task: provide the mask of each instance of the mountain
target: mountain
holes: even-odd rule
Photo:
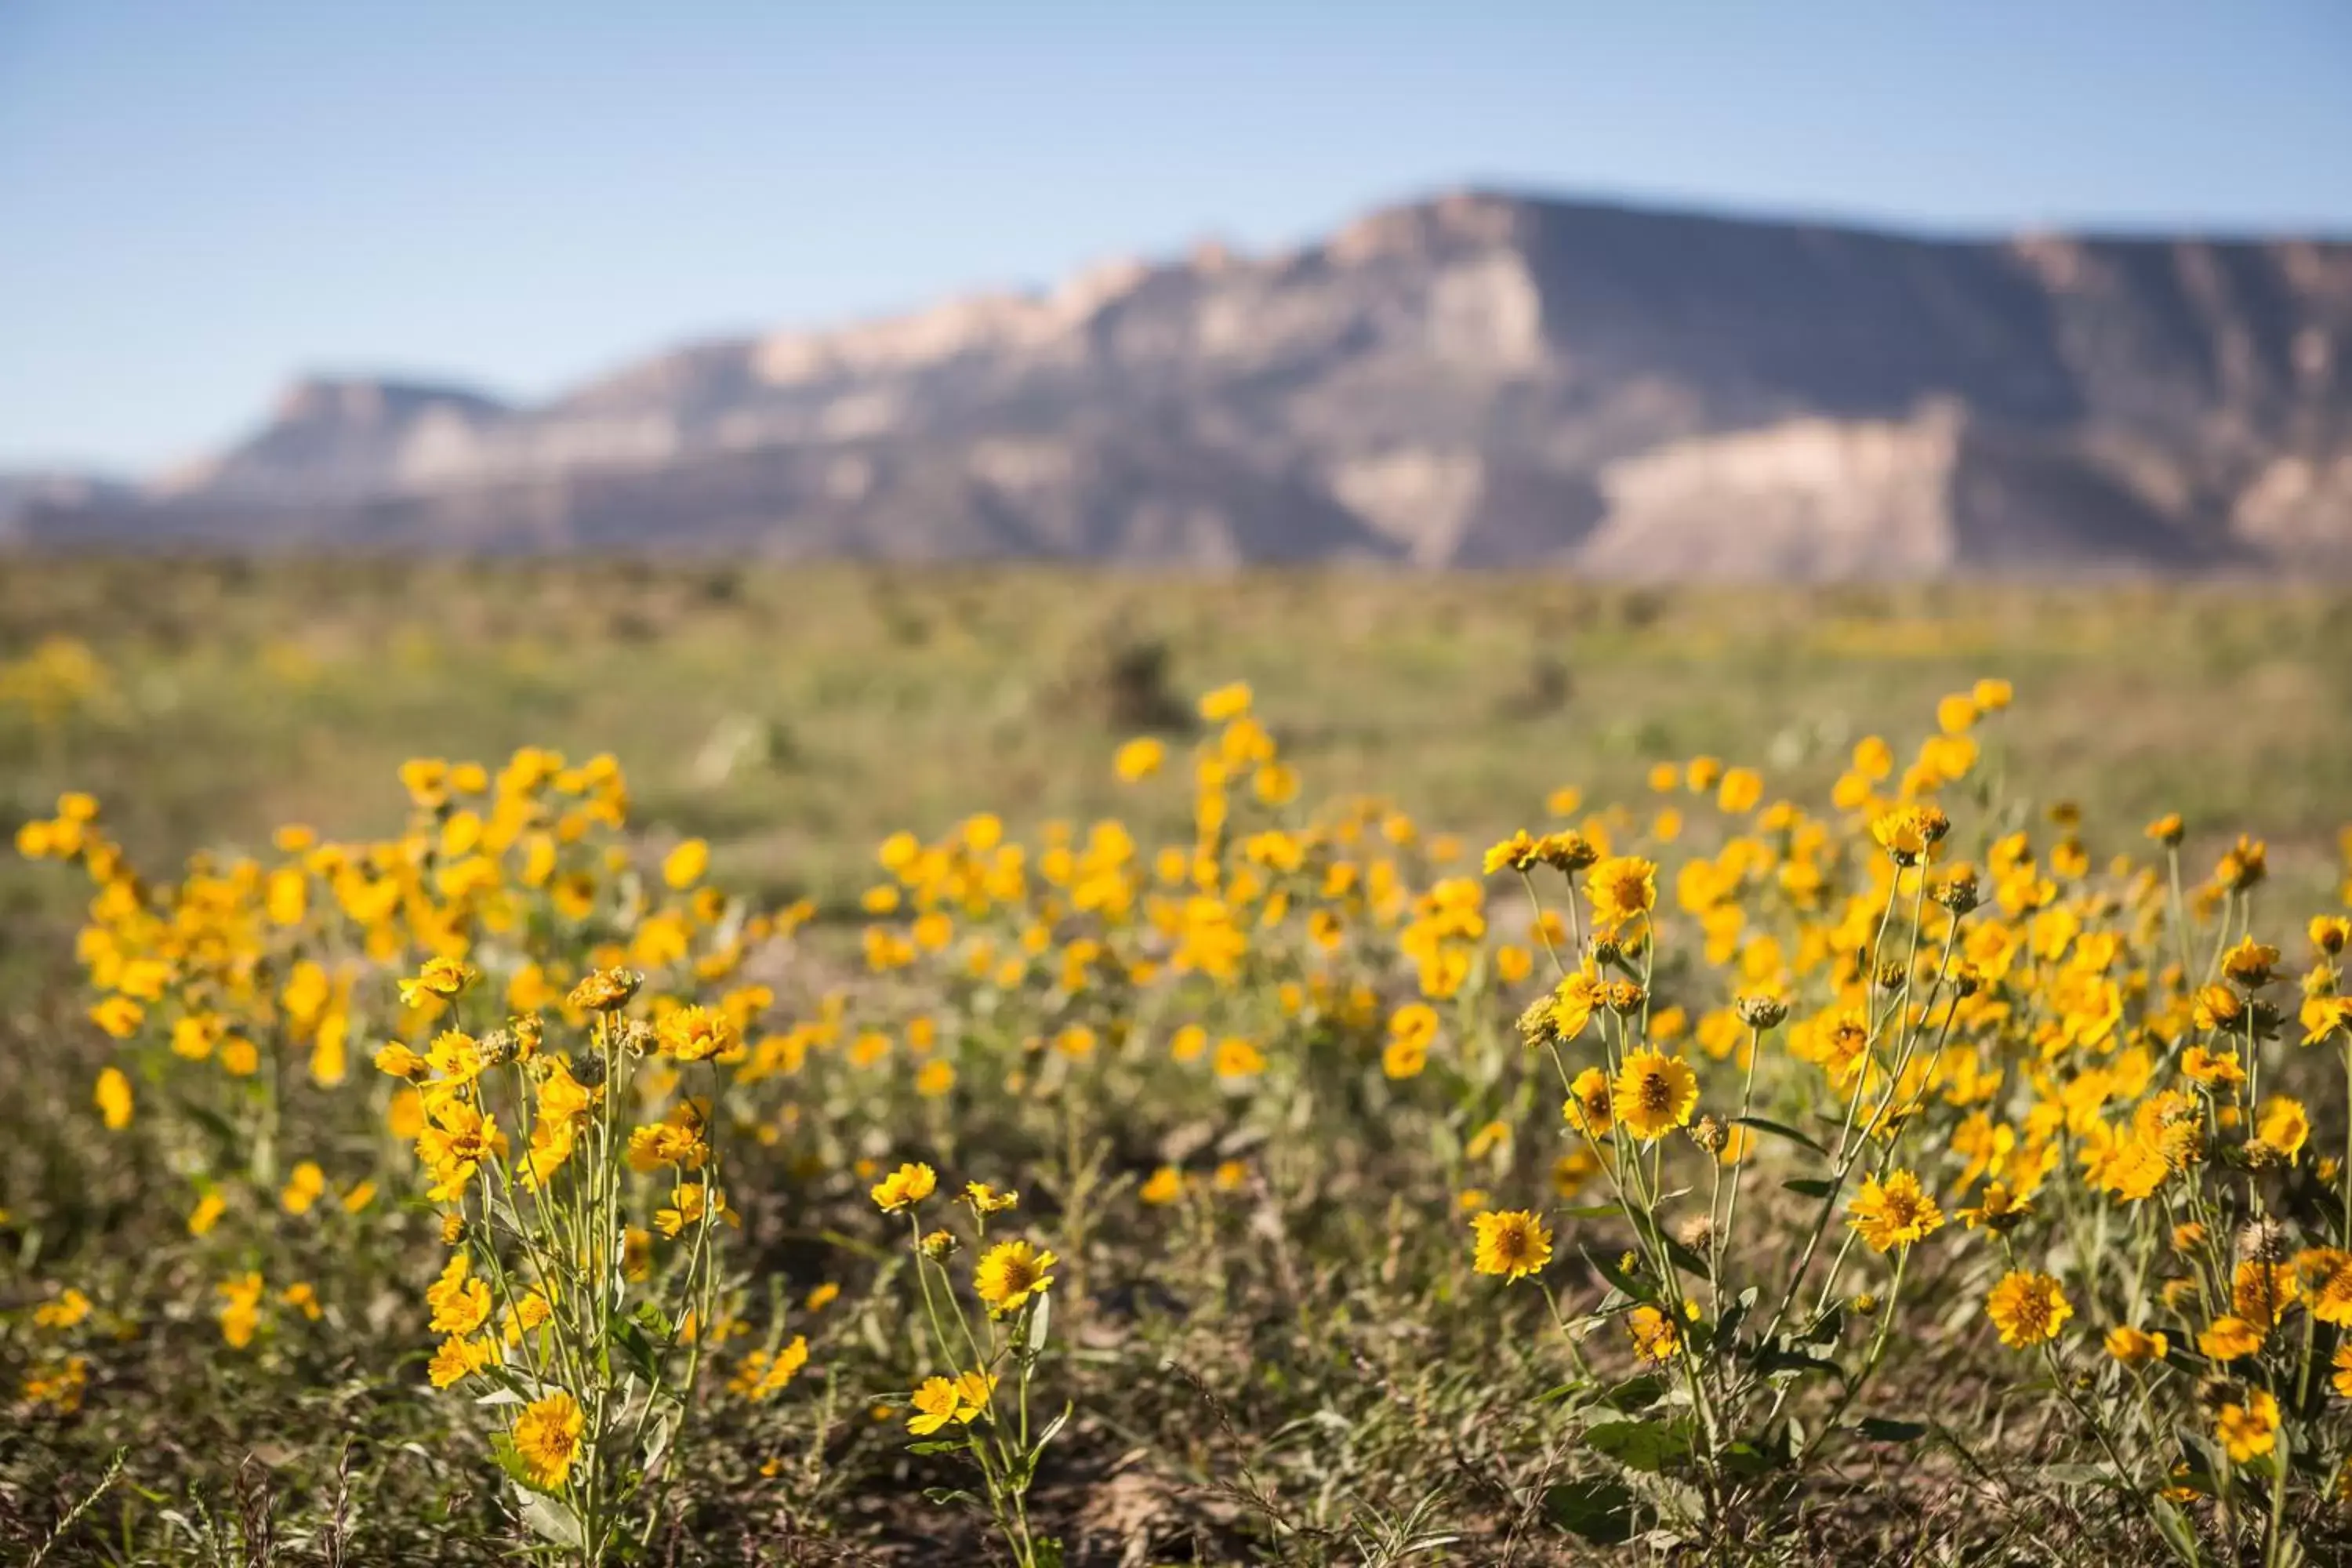
[[[1043,294],[972,296],[895,320],[694,345],[625,369],[538,407],[512,407],[462,389],[351,380],[300,383],[243,445],[128,494],[42,495],[17,506],[16,534],[33,546],[206,545],[509,552],[588,549],[920,560],[1035,556],[1189,565],[1338,559],[1492,567],[1554,566],[1612,576],[1781,578],[2352,567],[2352,242],[2032,236],[1963,241],[1469,192],[1374,213],[1314,245],[1259,257],[1206,246],[1184,258],[1102,266]]]
[[[37,508],[71,513],[91,508],[116,509],[136,504],[140,494],[133,486],[110,477],[68,471],[46,470],[0,471],[0,548],[26,542],[24,520]]]

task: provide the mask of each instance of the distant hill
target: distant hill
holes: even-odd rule
[[[2352,567],[2352,242],[2041,236],[1969,242],[1472,192],[1378,212],[1309,247],[1258,257],[1206,247],[1185,258],[1100,267],[1042,295],[965,297],[901,319],[691,346],[625,369],[540,407],[511,407],[462,389],[345,380],[298,384],[255,437],[214,458],[131,490],[49,480],[14,497],[0,480],[0,536],[35,548],[202,546],[501,552],[615,550],[930,561],[1022,555],[1181,565],[1347,559],[1427,565],[1552,566],[1618,576],[1780,578]]]

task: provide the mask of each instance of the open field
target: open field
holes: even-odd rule
[[[58,1563],[492,1563],[521,1549],[672,1563],[1561,1563],[1601,1554],[1705,1561],[2342,1561],[2352,1288],[2341,960],[2352,769],[2352,595],[2220,585],[1627,591],[1527,577],[1275,574],[1178,580],[1039,571],[11,561],[0,579],[0,829],[33,853],[0,868],[0,1552]],[[969,1179],[1022,1194],[1009,1212],[956,1199]],[[2177,861],[2142,830],[2164,812],[2186,818]],[[634,996],[572,987],[613,968],[644,976]]]
[[[1789,791],[1826,788],[1853,739],[1916,726],[1940,693],[1992,672],[2018,685],[2009,744],[2033,766],[2035,792],[2137,817],[2172,808],[2213,826],[2255,814],[2273,837],[2315,843],[2333,834],[2352,795],[2352,593],[2230,587],[1911,587],[1666,592],[1583,587],[1541,577],[1294,574],[1176,579],[1050,571],[728,570],[648,566],[53,563],[16,561],[0,577],[0,658],[21,657],[51,635],[87,641],[106,670],[106,689],[58,734],[33,739],[23,707],[0,713],[9,811],[32,812],[67,784],[102,792],[133,848],[173,855],[200,845],[249,844],[281,820],[366,833],[398,820],[383,782],[409,755],[502,757],[524,743],[615,752],[630,772],[642,819],[712,839],[722,880],[774,897],[854,892],[886,832],[936,829],[985,806],[1024,829],[1048,816],[1158,809],[1157,827],[1182,816],[1181,792],[1140,804],[1109,775],[1112,748],[1151,723],[1189,723],[1192,693],[1242,679],[1318,792],[1373,791],[1465,836],[1517,825],[1565,782],[1608,799],[1637,793],[1650,763],[1707,752],[1765,767]]]

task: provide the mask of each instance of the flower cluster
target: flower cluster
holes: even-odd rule
[[[1611,855],[1567,887],[1568,945],[1548,942],[1557,982],[1518,1021],[1566,1093],[1564,1130],[1612,1200],[1578,1215],[1632,1233],[1597,1302],[1553,1313],[1571,1345],[1618,1321],[1632,1361],[1674,1371],[1655,1419],[1694,1411],[1677,1438],[1709,1518],[1737,1489],[1736,1467],[1802,1469],[1839,1443],[1840,1419],[1863,1404],[1909,1307],[1927,1320],[1956,1292],[1973,1292],[2000,1346],[2028,1354],[2101,1460],[2098,1475],[2179,1538],[2184,1500],[2250,1500],[2278,1521],[2299,1478],[2277,1455],[2307,1456],[2305,1474],[2352,1481],[2352,1420],[2323,1396],[2323,1380],[2352,1398],[2352,1162],[2312,1153],[2314,1047],[2352,1074],[2352,1005],[2343,994],[2344,916],[2310,919],[2301,973],[2259,931],[2253,895],[2269,872],[2265,846],[2239,837],[2193,889],[2184,876],[2179,816],[2147,828],[2160,861],[2093,860],[2079,812],[2053,807],[2047,840],[1979,783],[1981,721],[2010,700],[1990,680],[1942,703],[1937,733],[1898,776],[1892,750],[1865,740],[1832,793],[1843,825],[1777,803],[1674,878],[1675,900],[1700,952],[1673,954],[1651,859]],[[1543,1276],[1559,1234],[1535,1211],[1478,1213],[1472,1267],[1507,1282]],[[1740,1204],[1764,1162],[1758,1133],[1794,1157],[1772,1171],[1814,1210],[1792,1237]],[[1540,878],[1565,862],[1523,831],[1487,852],[1489,873],[1516,872],[1548,921]],[[1785,1419],[1816,1374],[1837,1379],[1808,1436]],[[1700,792],[1718,765],[1703,759],[1653,781]],[[1965,837],[1943,801],[1973,798],[1982,825]]]
[[[405,831],[362,844],[284,828],[268,855],[202,854],[173,882],[139,876],[85,795],[17,829],[25,854],[79,864],[94,890],[79,948],[99,1068],[88,1113],[108,1137],[170,1131],[174,1193],[224,1353],[251,1358],[354,1322],[363,1266],[408,1281],[425,1384],[479,1401],[521,1519],[559,1542],[613,1541],[626,1512],[652,1506],[700,1399],[787,1412],[835,1370],[819,1321],[830,1280],[784,1311],[782,1281],[730,1275],[729,1254],[793,1203],[900,1237],[860,1308],[868,1352],[895,1358],[870,1394],[925,1452],[967,1463],[1015,1561],[1052,1561],[1027,1498],[1059,1420],[1033,1419],[1034,1399],[1070,1374],[1054,1336],[1097,1310],[1115,1230],[1208,1300],[1260,1217],[1334,1205],[1338,1161],[1379,1150],[1392,1217],[1378,1268],[1444,1304],[1481,1290],[1542,1321],[1579,1465],[1651,1476],[1624,1504],[1682,1539],[1702,1539],[1869,1444],[1923,1440],[1908,1361],[1927,1344],[1956,1355],[2160,1531],[2286,1532],[2336,1491],[2352,1456],[2352,1163],[2334,1152],[2352,1053],[2342,913],[2272,914],[2293,858],[2247,837],[2206,840],[2174,816],[2125,834],[2011,792],[1998,745],[2006,684],[1950,693],[1916,748],[1840,743],[1823,801],[1776,794],[1761,770],[1707,756],[1655,763],[1648,801],[1591,809],[1572,786],[1483,855],[1381,797],[1313,798],[1244,685],[1207,694],[1195,742],[1135,738],[1111,763],[1124,789],[1176,791],[1163,842],[1115,817],[1017,832],[993,813],[887,838],[817,961],[801,964],[809,905],[762,914],[713,888],[706,844],[632,833],[620,767],[530,749],[499,767],[412,762]],[[103,1373],[108,1305],[58,1283],[37,1309],[23,1400],[68,1413]],[[1012,1171],[1033,1199],[977,1182],[943,1189],[938,1168]]]

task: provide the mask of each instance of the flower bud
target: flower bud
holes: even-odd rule
[[[1977,908],[1981,899],[1977,877],[1972,869],[1962,868],[1954,870],[1937,889],[1934,895],[1937,902],[1955,914],[1965,914]]]
[[[618,968],[612,968],[592,972],[576,984],[567,998],[568,1005],[583,1011],[611,1012],[625,1005],[635,994],[642,983],[642,975]]]

